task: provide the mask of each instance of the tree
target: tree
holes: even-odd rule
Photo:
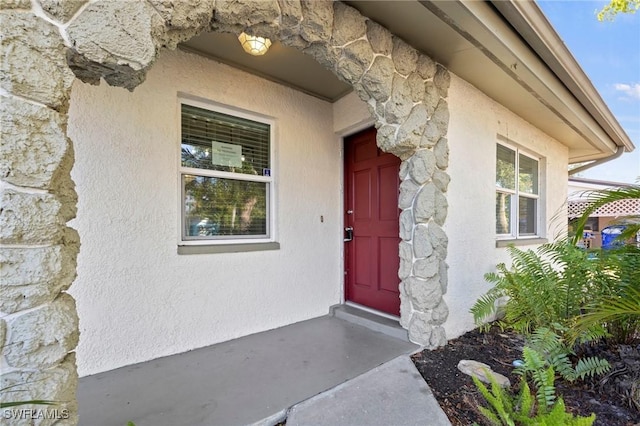
[[[640,0],[611,0],[609,4],[605,5],[602,10],[598,12],[597,16],[598,20],[603,21],[611,21],[620,13],[634,13],[640,9]]]

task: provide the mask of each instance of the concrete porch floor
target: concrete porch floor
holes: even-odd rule
[[[124,426],[131,420],[138,426],[174,426],[274,424],[285,418],[288,408],[367,372],[401,355],[409,354],[418,350],[417,346],[335,317],[326,316],[184,353],[154,360],[82,378],[78,390],[80,425],[97,426]]]

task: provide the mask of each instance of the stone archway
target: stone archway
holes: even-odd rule
[[[64,407],[70,411],[69,425],[77,423],[75,392],[77,381],[74,350],[78,341],[78,320],[74,301],[65,291],[74,280],[79,241],[77,233],[65,224],[75,216],[76,195],[70,173],[73,162],[73,145],[66,135],[67,113],[73,76],[96,85],[103,79],[109,84],[133,90],[144,78],[162,48],[174,49],[179,43],[207,30],[253,33],[277,39],[310,55],[352,86],[368,105],[378,128],[378,145],[401,158],[400,231],[401,324],[408,329],[410,340],[430,348],[447,343],[443,327],[449,312],[442,298],[447,286],[447,237],[442,228],[447,214],[448,150],[446,137],[449,115],[446,99],[450,76],[447,70],[356,10],[340,2],[284,0],[260,1],[149,0],[136,2],[71,0],[3,0],[0,18],[2,50],[1,99],[2,144],[0,161],[2,208],[0,212],[0,262],[3,270],[0,288],[0,353],[3,365],[2,386],[28,382],[23,392],[12,393],[12,398],[66,401]]]

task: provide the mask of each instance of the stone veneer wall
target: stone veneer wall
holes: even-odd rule
[[[339,2],[284,0],[259,1],[195,0],[100,1],[72,0],[0,0],[1,53],[0,72],[1,127],[0,188],[2,203],[0,210],[0,342],[1,388],[20,383],[19,392],[3,393],[2,401],[37,398],[59,400],[72,414],[60,424],[77,424],[75,390],[78,382],[73,351],[78,341],[78,320],[73,299],[65,291],[74,280],[79,241],[77,233],[65,224],[75,216],[76,193],[69,173],[73,164],[73,147],[66,134],[69,95],[74,75],[86,83],[99,84],[100,80],[132,90],[143,81],[161,48],[175,49],[177,44],[207,30],[237,33],[244,31],[276,39],[311,56],[353,86],[360,98],[367,102],[376,121],[379,147],[402,158],[399,206],[402,210],[400,232],[401,324],[408,329],[410,340],[430,348],[447,343],[443,327],[449,311],[441,296],[446,292],[446,264],[447,238],[442,229],[447,213],[448,159],[447,130],[450,112],[446,101],[450,78],[448,71],[354,9]]]

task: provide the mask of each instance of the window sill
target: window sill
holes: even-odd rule
[[[538,245],[547,243],[549,239],[543,238],[536,237],[532,238],[507,239],[496,240],[496,247],[499,248],[506,247],[511,245],[515,246]]]
[[[264,243],[217,244],[215,245],[179,245],[177,251],[178,255],[205,254],[228,253],[246,252],[276,250],[280,250],[280,244],[277,242],[266,242]]]

